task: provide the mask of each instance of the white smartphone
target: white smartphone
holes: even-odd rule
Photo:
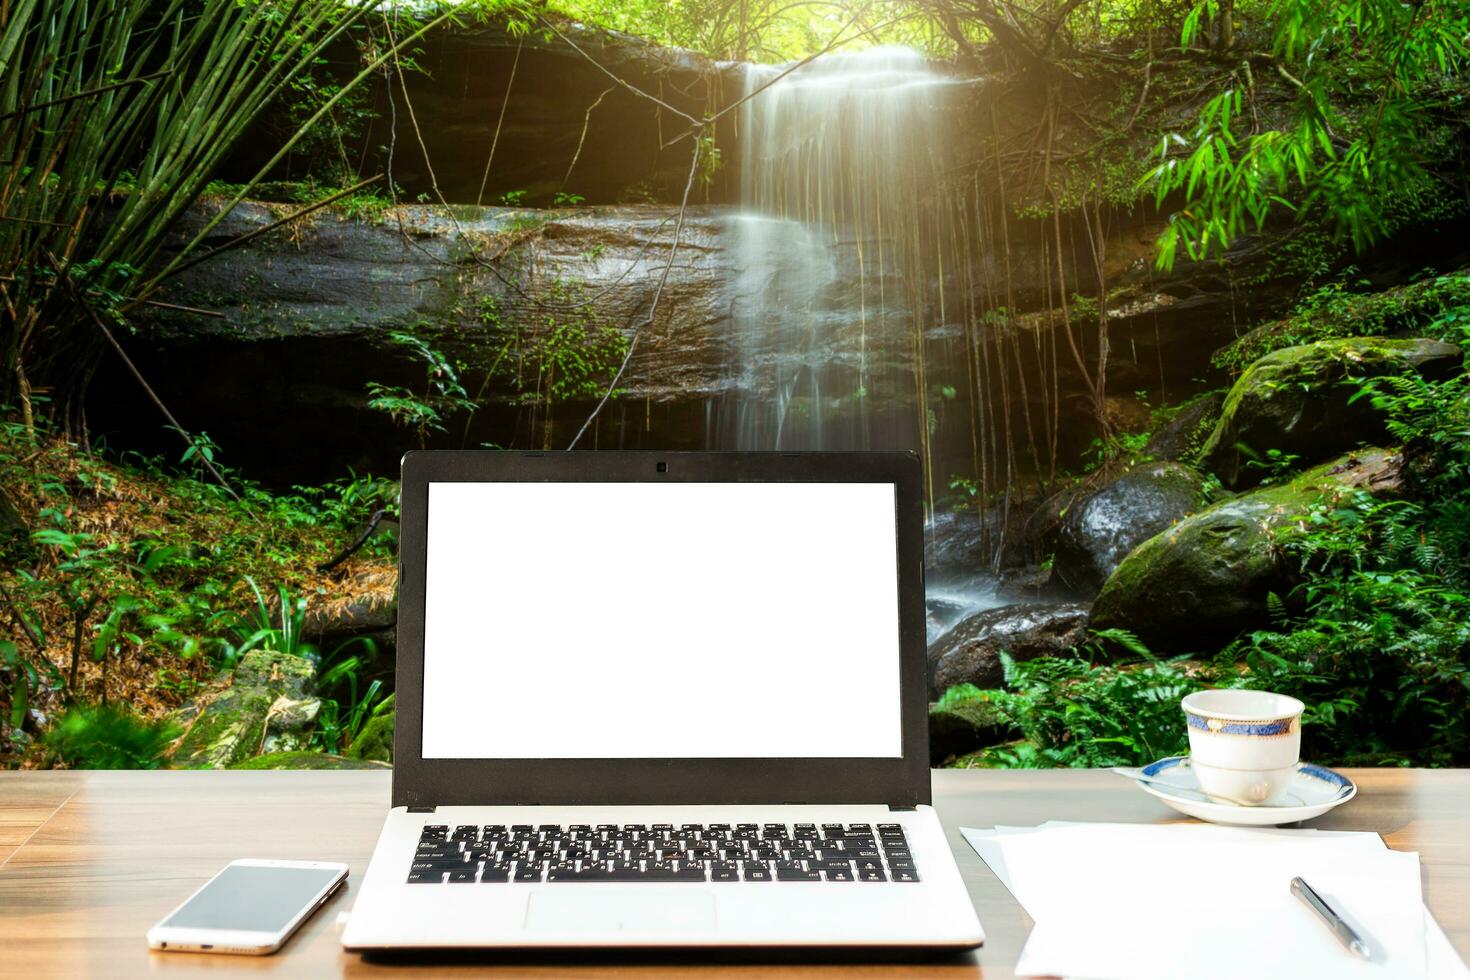
[[[244,859],[229,864],[146,934],[152,949],[257,955],[273,953],[343,883],[349,871],[342,863]]]

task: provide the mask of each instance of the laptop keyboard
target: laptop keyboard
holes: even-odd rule
[[[759,881],[840,882],[916,882],[920,881],[901,824],[836,824],[711,824],[543,825],[430,825],[424,827],[407,879],[409,883],[704,882]]]

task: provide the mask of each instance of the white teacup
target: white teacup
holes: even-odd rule
[[[1204,793],[1247,806],[1268,803],[1288,788],[1300,754],[1300,718],[1305,705],[1294,697],[1261,691],[1221,689],[1196,692],[1181,700],[1188,728],[1191,766]]]

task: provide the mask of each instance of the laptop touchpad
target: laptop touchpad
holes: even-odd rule
[[[526,930],[593,932],[687,932],[713,930],[716,921],[715,904],[712,896],[705,894],[643,894],[621,891],[537,891],[530,896],[525,923]]]

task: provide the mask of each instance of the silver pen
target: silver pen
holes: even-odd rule
[[[1344,947],[1367,960],[1371,958],[1368,948],[1361,938],[1321,897],[1302,877],[1294,877],[1290,884],[1290,891],[1315,913]]]

